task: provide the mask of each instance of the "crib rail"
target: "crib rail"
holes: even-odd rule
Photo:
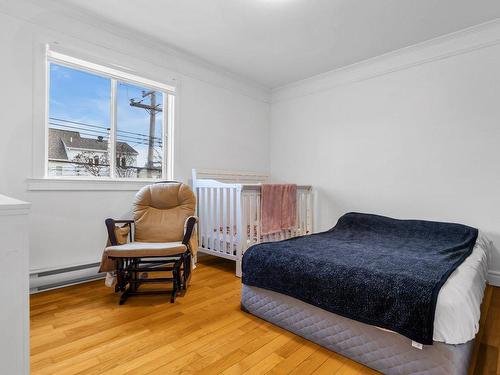
[[[293,237],[312,233],[312,194],[310,186],[297,186],[297,227],[292,229],[269,235],[261,235],[261,184],[254,180],[250,183],[229,183],[211,179],[197,179],[193,172],[193,185],[197,198],[197,213],[199,218],[198,235],[200,252],[206,253],[237,261],[237,276],[241,275],[241,259],[246,249],[257,243],[281,240]]]
[[[247,227],[246,236],[243,240],[247,245],[243,250],[257,243],[283,240],[293,237],[309,234],[312,232],[312,207],[311,190],[310,186],[297,186],[297,227],[292,229],[283,230],[279,232],[265,235],[261,234],[261,210],[260,212],[261,203],[260,186],[244,186],[242,194],[243,206],[243,229]]]
[[[197,184],[196,189],[198,206],[199,226],[199,245],[202,251],[207,250],[215,252],[228,259],[236,259],[242,249],[241,245],[242,241],[243,225],[241,217],[242,195],[242,186],[237,184],[223,184],[213,181],[207,180]]]

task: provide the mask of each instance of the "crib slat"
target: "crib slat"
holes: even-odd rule
[[[256,195],[256,208],[257,218],[256,222],[257,236],[257,242],[261,242],[261,198],[260,189]]]
[[[251,243],[252,245],[256,243],[255,233],[256,217],[256,196],[254,191],[252,191],[250,203],[251,205],[251,216],[250,214],[251,222],[250,232],[251,238]]]
[[[235,197],[235,189],[230,187],[229,192],[229,236],[230,250],[229,252],[232,256],[234,253],[234,248],[235,224],[236,226],[235,219],[235,201],[234,203]]]
[[[228,229],[227,224],[228,210],[227,193],[228,189],[224,188],[222,188],[222,232],[222,248],[223,252],[228,253],[227,246],[227,231]]]
[[[300,197],[300,205],[301,209],[300,222],[300,233],[303,234],[304,222],[304,213],[305,215],[304,208],[304,196],[303,192],[301,192]]]
[[[225,224],[227,220],[227,215],[226,208],[227,210],[226,193],[226,189],[224,188],[220,188],[219,196],[220,200],[220,208],[221,212],[220,219],[220,251],[226,253],[226,236],[227,238],[226,231],[227,229]]]
[[[296,236],[300,233],[300,224],[299,220],[300,214],[300,201],[299,199],[300,195],[300,191],[301,190],[297,189],[297,201],[296,214],[297,220],[295,228],[293,228],[291,235],[291,237]]]
[[[215,230],[217,223],[217,200],[216,196],[217,190],[216,188],[212,188],[211,191],[211,224],[209,230],[210,230],[211,244],[211,248],[212,250],[216,250],[216,228]]]
[[[210,193],[210,189],[206,188],[204,189],[205,201],[205,211],[204,215],[205,221],[205,247],[209,248],[209,241],[210,235],[209,231],[210,221]]]
[[[245,251],[248,245],[248,227],[249,223],[248,216],[248,199],[247,195],[243,192],[242,194],[243,210],[241,214],[243,218],[243,222],[242,245],[242,252]]]
[[[199,247],[203,247],[204,225],[204,216],[203,216],[205,211],[204,206],[204,196],[203,189],[201,188],[197,188],[197,199],[198,197],[197,204],[198,208],[197,215],[199,219],[198,224],[198,237]]]
[[[307,231],[308,221],[308,196],[307,192],[304,192],[304,233],[305,235]]]
[[[249,223],[249,231],[248,229],[250,241],[249,246],[250,244],[250,246],[254,244],[254,213],[254,196],[253,191],[248,197],[248,201],[249,207],[248,211]]]
[[[215,235],[214,231],[215,225],[215,214],[216,216],[215,209],[215,188],[210,188],[210,229],[209,227],[210,235],[210,248],[215,251]]]
[[[300,234],[301,228],[302,207],[301,202],[301,193],[299,190],[297,193],[297,223],[296,230],[297,234]]]
[[[219,188],[214,188],[214,242],[214,250],[219,251],[220,245],[219,241],[220,235],[220,205],[219,192]]]
[[[197,215],[199,219],[198,224],[198,243],[199,247],[203,247],[204,220],[203,219],[204,210],[203,191],[200,187],[196,189],[197,195]]]
[[[236,217],[237,223],[237,254],[238,258],[242,253],[243,247],[243,242],[246,236],[243,232],[243,225],[244,225],[243,221],[242,200],[242,196],[241,189],[236,190],[236,209],[237,219]]]
[[[204,201],[204,205],[203,220],[205,223],[204,231],[205,237],[205,246],[208,250],[211,246],[208,246],[208,229],[210,225],[208,214],[210,211],[209,203],[208,198],[208,188],[203,188]]]
[[[308,191],[304,192],[304,212],[305,210],[304,218],[305,216],[304,225],[304,234],[306,234],[308,230],[309,215],[308,214],[310,201],[309,200],[309,196],[307,192]]]
[[[204,238],[205,234],[205,211],[206,213],[205,204],[205,189],[201,188],[198,188],[198,215],[199,219],[198,226],[199,226],[198,233],[198,238],[199,246],[201,247],[205,247],[205,242]]]
[[[224,252],[223,243],[223,203],[223,188],[219,188],[218,191],[217,197],[218,203],[218,228],[218,249],[220,252]]]
[[[297,215],[297,224],[298,232],[300,235],[302,228],[302,218],[303,214],[302,199],[302,192],[299,191],[297,195],[297,206],[298,210]]]
[[[307,231],[307,218],[308,204],[307,193],[305,192],[303,193],[304,197],[304,235]]]
[[[209,248],[208,241],[208,232],[209,222],[208,215],[209,211],[208,190],[207,188],[203,188],[204,204],[204,210],[203,214],[202,219],[204,223],[204,247],[208,249]]]
[[[259,243],[257,230],[258,222],[257,220],[259,208],[257,202],[257,193],[258,192],[254,191],[252,197],[253,210],[252,221],[252,235],[253,243]]]
[[[216,187],[218,188],[215,188],[215,203],[216,207],[215,214],[216,212],[215,229],[216,227],[215,237],[216,245],[214,246],[214,250],[221,251],[220,241],[221,235],[221,205],[220,192],[220,188]]]
[[[251,236],[249,228],[250,224],[251,226],[250,209],[250,200],[248,194],[244,194],[244,200],[245,204],[244,211],[246,224],[244,228],[245,234],[245,240],[243,244],[243,251],[245,251],[250,245],[251,247]]]
[[[308,205],[307,206],[307,215],[308,219],[307,222],[306,233],[307,233],[311,234],[313,230],[313,197],[311,189],[308,189],[307,192]]]

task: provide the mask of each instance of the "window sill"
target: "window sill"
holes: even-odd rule
[[[30,191],[136,191],[146,185],[156,182],[156,180],[125,180],[99,179],[57,178],[29,178],[27,181],[27,189]]]

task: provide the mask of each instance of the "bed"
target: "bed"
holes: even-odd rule
[[[241,307],[246,311],[385,374],[467,374],[474,347],[474,340],[479,328],[480,308],[486,286],[487,268],[491,242],[481,233],[471,229],[472,238],[453,262],[454,266],[437,290],[430,331],[416,329],[414,333],[409,327],[393,326],[376,316],[372,320],[351,316],[344,311],[337,311],[329,305],[315,302],[314,293],[308,291],[317,288],[322,295],[328,295],[334,287],[327,285],[322,289],[314,283],[317,264],[311,263],[312,267],[300,267],[308,270],[311,280],[299,273],[289,272],[288,280],[296,279],[300,281],[289,281],[291,290],[282,289],[269,274],[284,274],[276,271],[285,264],[291,264],[307,262],[307,250],[296,254],[285,249],[296,246],[288,241],[257,245],[249,249],[243,259],[243,279]],[[261,263],[255,262],[255,253],[261,256],[267,251],[274,251],[277,255],[274,265],[269,256],[261,257]],[[326,268],[339,267],[342,261],[326,259]],[[305,285],[305,295],[293,292],[294,284]],[[350,232],[343,240],[347,243],[357,240]],[[399,312],[389,310],[391,317]],[[297,245],[305,240],[296,240]],[[391,277],[398,277],[396,272]],[[310,240],[315,241],[313,234]]]

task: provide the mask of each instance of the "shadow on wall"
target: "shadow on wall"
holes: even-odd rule
[[[313,186],[313,205],[314,209],[313,226],[313,231],[316,233],[328,230],[335,226],[337,221],[344,213],[348,212],[348,208],[340,206],[338,196],[335,191],[330,189],[328,190],[322,189],[321,187]]]
[[[495,285],[500,286],[500,272],[498,269],[498,265],[500,265],[500,251],[498,245],[500,242],[500,234],[486,231],[482,231],[493,243],[492,250],[492,254],[490,254],[489,265],[489,282]],[[495,265],[495,267],[492,266]]]

